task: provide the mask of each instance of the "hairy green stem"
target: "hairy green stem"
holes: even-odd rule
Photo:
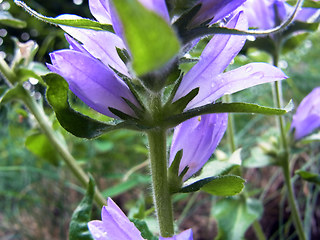
[[[170,237],[174,235],[173,219],[172,204],[171,196],[169,192],[169,188],[167,178],[167,159],[166,136],[166,129],[155,129],[147,132],[148,139],[149,143],[150,159],[151,172],[152,176],[152,182],[154,202],[159,225],[160,229],[160,233],[162,237]]]
[[[89,178],[70,153],[60,140],[53,130],[49,123],[50,122],[43,110],[35,100],[31,96],[28,92],[22,88],[22,94],[21,99],[31,112],[34,116],[38,122],[41,129],[53,146],[58,152],[66,164],[83,186],[87,188],[89,182]],[[9,86],[12,87],[16,81],[17,77],[4,60],[0,58],[0,70],[5,79],[9,82]],[[100,208],[104,205],[108,205],[105,199],[102,195],[100,191],[96,188],[94,197],[95,201]]]
[[[289,204],[291,208],[291,212],[296,230],[300,240],[306,240],[306,238],[303,227],[300,214],[295,197],[291,180],[290,168],[289,159],[289,148],[287,140],[287,137],[285,129],[285,122],[283,116],[277,116],[280,134],[281,144],[280,157],[281,165],[288,194],[288,198]],[[281,84],[278,80],[273,86],[273,90],[275,105],[280,108],[282,104],[282,95]],[[273,65],[278,66],[279,57],[281,49],[280,46],[280,41],[279,39],[275,52],[273,56]]]

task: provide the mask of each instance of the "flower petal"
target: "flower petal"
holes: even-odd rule
[[[134,112],[132,110],[125,102],[122,98],[123,97],[131,101],[132,103],[137,104],[136,100],[125,83],[110,69],[104,65],[98,60],[83,53],[72,50],[62,50],[51,53],[50,55],[53,65],[48,65],[49,69],[59,74],[65,78],[69,85],[70,90],[89,106],[99,112],[108,116],[118,118],[110,112],[109,107],[112,107],[130,115],[135,116]]]
[[[105,224],[101,221],[97,220],[93,220],[88,223],[88,228],[90,232],[94,239],[95,240],[104,240],[108,239],[107,236],[107,232],[105,228]]]
[[[126,66],[117,53],[116,48],[125,49],[125,46],[123,42],[119,37],[112,33],[105,31],[97,31],[93,30],[70,27],[64,26],[60,26],[62,29],[74,38],[81,42],[84,49],[86,49],[92,55],[96,58],[101,60],[106,66],[110,66],[114,68],[121,73],[127,76],[131,76],[130,75]],[[81,17],[74,15],[64,14],[57,17],[59,19],[80,19]]]
[[[220,20],[230,14],[242,4],[247,0],[200,0],[195,4],[202,4],[201,8],[194,18],[193,18],[191,22],[191,26],[195,26],[199,25],[204,22],[211,19],[211,23],[214,23]]]
[[[110,13],[109,5],[109,1],[107,0],[89,0],[89,5],[90,11],[95,18],[101,23],[107,24],[111,24],[112,23]]]
[[[171,146],[169,163],[170,165],[173,161],[177,152],[183,149],[183,155],[180,163],[179,170],[179,175],[187,165],[189,169],[183,178],[184,181],[200,170],[210,157],[213,153],[217,146],[221,140],[226,130],[227,126],[228,116],[225,112],[221,114],[214,114],[204,115],[200,117],[196,117],[188,120],[182,123],[175,128]]]
[[[212,77],[212,84],[206,87],[203,85],[201,86],[202,90],[187,106],[186,109],[197,107],[205,104],[212,103],[221,97],[226,94],[231,94],[245,89],[251,87],[264,83],[278,81],[288,77],[279,69],[270,64],[264,63],[251,63],[246,65],[230,71]]]
[[[109,198],[108,201],[108,206],[104,206],[102,210],[102,220],[105,225],[106,226],[104,226],[108,235],[109,239],[116,240],[142,240],[141,234],[139,230],[137,229],[133,223],[129,221],[129,220],[117,205]]]
[[[160,240],[193,240],[193,234],[192,229],[188,229],[184,231],[179,234],[172,237],[166,238],[160,236],[159,239]]]
[[[291,125],[291,129],[295,128],[295,139],[297,140],[302,138],[308,135],[314,131],[316,129],[320,127],[320,87],[317,87],[302,100],[294,116],[293,115],[293,120]]]
[[[168,11],[165,0],[140,0],[138,1],[144,5],[144,6],[150,10],[155,12],[162,17],[169,23],[170,21],[170,19]]]
[[[200,87],[199,95],[192,101],[197,103],[198,96],[201,96],[203,91],[205,91],[211,85],[213,80],[218,74],[222,73],[232,60],[238,53],[242,48],[245,42],[246,36],[224,35],[215,35],[210,41],[206,47],[201,54],[199,62],[186,74],[182,81],[174,98],[174,102],[175,101],[182,97],[186,95],[195,88]],[[243,12],[238,13],[225,27],[232,28],[243,29],[247,29],[247,22]]]

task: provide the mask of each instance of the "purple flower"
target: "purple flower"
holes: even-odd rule
[[[102,221],[97,220],[89,221],[88,226],[89,230],[95,240],[143,240],[140,232],[130,220],[126,216],[121,210],[113,201],[111,198],[108,198],[108,206],[104,206],[101,213]]]
[[[179,167],[179,174],[188,166],[189,168],[183,178],[183,182],[200,170],[210,157],[215,150],[217,146],[221,140],[227,128],[228,116],[227,112],[221,114],[211,114],[205,115],[190,119],[182,123],[175,128],[171,146],[169,164],[171,165],[174,159],[177,152],[183,149],[183,153],[181,161]]]
[[[263,30],[272,28],[278,25],[280,20],[280,22],[284,21],[287,16],[293,12],[294,7],[289,5],[282,0],[248,0],[243,4],[246,13],[248,17],[249,25],[251,27],[259,28]],[[306,22],[314,16],[318,10],[313,8],[302,8],[299,12],[295,19],[299,21]]]
[[[226,94],[231,94],[236,92],[259,84],[281,80],[286,78],[285,74],[279,69],[269,64],[263,63],[251,63],[228,72],[223,72],[233,59],[239,52],[242,48],[246,40],[246,36],[226,35],[217,35],[212,38],[203,51],[198,62],[184,77],[174,98],[175,101],[186,95],[192,90],[199,87],[199,94],[188,104],[186,109],[192,108],[215,102],[217,99]],[[247,29],[247,21],[242,11],[232,18],[226,27],[243,30]]]
[[[140,232],[130,220],[126,216],[119,207],[115,204],[111,198],[108,198],[108,206],[104,206],[101,213],[102,221],[96,220],[91,221],[88,223],[88,227],[91,234],[95,240],[144,240]],[[177,240],[192,240],[192,231],[193,230],[189,229],[181,233],[170,238],[164,238],[160,237],[160,239]]]
[[[244,45],[246,36],[224,35],[216,35],[210,41],[203,52],[198,63],[184,76],[174,99],[177,100],[187,94],[195,88],[199,87],[199,94],[188,104],[186,109],[192,108],[215,102],[219,98],[224,95],[233,93],[259,84],[281,80],[287,77],[280,69],[265,63],[252,63],[228,72],[223,72]],[[198,118],[194,118],[184,122],[175,128],[171,148],[169,162],[171,164],[177,152],[183,149],[183,153],[179,168],[180,174],[187,165],[189,169],[182,180],[185,180],[201,169],[212,154],[223,136],[227,125],[227,114],[211,114]],[[227,26],[228,28],[247,29],[247,23],[245,17],[241,11],[231,19]]]
[[[295,129],[294,135],[296,140],[298,140],[308,135],[314,131],[316,129],[320,127],[320,87],[317,87],[302,100],[294,116],[293,115],[293,120],[291,125],[291,129]]]
[[[199,0],[194,3],[197,4],[201,4],[201,8],[193,18],[191,21],[190,26],[197,26],[206,21],[210,20],[211,24],[215,23],[220,20],[227,16],[235,10],[242,4],[247,0]]]

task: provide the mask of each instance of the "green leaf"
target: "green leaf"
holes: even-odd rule
[[[134,223],[134,224],[141,233],[141,237],[142,235],[143,239],[152,240],[157,240],[158,238],[154,236],[153,235],[150,231],[145,221],[137,219],[130,219],[130,221]]]
[[[90,118],[72,109],[69,104],[68,99],[68,90],[69,88],[67,83],[62,77],[54,73],[50,73],[42,77],[48,86],[46,94],[49,103],[52,107],[56,114],[56,116],[62,127],[66,129],[69,132],[78,137],[86,138],[91,139],[99,136],[105,132],[125,127],[126,126],[129,128],[134,129],[134,124],[132,126],[128,123],[123,122],[116,125],[104,123]]]
[[[320,2],[312,0],[304,0],[303,5],[303,7],[318,8],[320,8]],[[286,2],[292,6],[295,6],[297,1],[298,0],[287,0]]]
[[[284,109],[265,107],[256,104],[244,103],[217,103],[209,104],[199,107],[191,109],[183,113],[175,115],[166,119],[165,122],[167,125],[167,127],[174,127],[183,122],[194,117],[201,115],[215,113],[221,113],[225,112],[234,113],[255,113],[269,115],[282,115],[292,111],[294,106],[292,100],[288,104]]]
[[[112,25],[106,24],[102,24],[98,22],[88,19],[58,19],[44,16],[35,11],[28,6],[23,1],[19,0],[14,0],[15,4],[16,4],[21,7],[25,10],[32,16],[47,23],[57,25],[61,25],[75,27],[89,29],[98,30],[102,30],[106,31],[113,32],[113,30]]]
[[[306,171],[301,170],[297,170],[296,172],[295,170],[295,174],[298,174],[300,177],[309,182],[315,183],[319,185],[320,185],[320,175],[315,173],[313,173]]]
[[[14,18],[9,12],[5,11],[0,11],[0,24],[2,24],[10,27],[19,28],[23,28],[27,26],[26,22],[19,19]]]
[[[29,80],[31,78],[37,79],[37,80],[43,84],[44,83],[42,78],[32,70],[25,68],[20,68],[16,70],[16,74],[18,79],[19,79],[20,82],[23,82]]]
[[[23,99],[26,93],[26,91],[21,84],[17,84],[17,85],[10,89],[6,91],[5,92],[0,100],[0,103],[3,104],[7,103],[11,101],[16,100]]]
[[[224,175],[213,180],[201,187],[201,190],[205,191],[213,195],[220,196],[232,196],[238,194],[243,190],[244,186],[245,180],[238,176],[230,175]]]
[[[262,216],[263,208],[262,203],[255,199],[247,198],[249,199],[241,198],[232,199],[234,198],[230,198],[226,199],[222,199],[213,206],[212,213],[218,223],[218,235],[215,240],[236,240],[243,239],[246,231],[253,222]]]
[[[132,61],[133,68],[138,75],[143,75],[147,73],[158,69],[163,66],[179,52],[180,48],[179,42],[173,30],[165,20],[155,13],[146,9],[138,0],[114,0],[113,2],[123,26],[125,38],[133,58],[133,63]]]
[[[35,134],[28,136],[25,143],[27,149],[31,152],[37,156],[46,160],[57,167],[59,164],[59,157],[58,157],[56,149],[53,147],[48,139],[44,134],[40,133],[35,133]]]
[[[95,185],[94,181],[91,176],[90,178],[86,194],[78,206],[73,213],[69,227],[69,240],[93,240],[93,239],[88,229],[87,223],[91,220],[91,214],[93,202],[93,198],[95,190]]]
[[[314,133],[314,134],[307,136],[306,137],[301,139],[300,142],[303,144],[309,144],[313,142],[319,142],[320,140],[320,133]]]
[[[200,189],[209,193],[213,195],[220,196],[232,196],[240,193],[244,187],[245,180],[238,176],[230,175],[224,175],[217,177],[213,177],[202,179],[182,188],[182,189],[179,191],[184,193],[188,192],[192,192],[200,190]]]

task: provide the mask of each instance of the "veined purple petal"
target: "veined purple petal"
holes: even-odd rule
[[[138,106],[137,102],[126,84],[110,69],[98,60],[86,54],[72,50],[60,50],[50,54],[52,65],[48,65],[50,70],[59,74],[65,78],[69,85],[70,90],[89,106],[95,110],[105,115],[116,118],[118,118],[110,112],[109,107],[112,107],[132,116],[136,116],[132,110],[125,102],[122,98],[122,96]]]
[[[130,75],[127,68],[124,62],[120,58],[115,48],[125,49],[126,48],[122,40],[116,35],[112,33],[105,31],[98,31],[86,29],[77,28],[65,26],[59,26],[71,36],[81,42],[84,49],[91,53],[90,54],[96,58],[101,60],[106,66],[110,66],[114,68],[121,73],[127,76],[131,76]],[[81,17],[74,15],[64,14],[57,17],[59,19],[81,19]]]
[[[113,202],[111,198],[108,198],[108,206],[104,206],[101,213],[102,217],[102,221],[95,220],[88,223],[88,227],[91,233],[95,240],[143,240],[139,231],[134,225],[126,216],[117,205]]]
[[[247,0],[200,0],[195,3],[197,4],[201,3],[202,5],[199,11],[193,19],[192,18],[191,26],[195,26],[199,25],[204,22],[211,19],[211,23],[214,23],[229,15],[231,13]]]
[[[224,35],[217,35],[212,38],[203,51],[198,62],[184,77],[173,100],[175,101],[182,97],[186,95],[195,88],[200,87],[199,95],[192,101],[194,102],[198,102],[198,98],[203,95],[202,91],[207,91],[208,87],[215,83],[213,81],[218,74],[222,73],[232,60],[239,52],[242,48],[245,42],[246,36]],[[247,23],[246,18],[242,12],[234,16],[226,26],[227,28],[234,28],[243,30],[247,29]]]
[[[89,0],[89,5],[90,11],[95,18],[101,23],[107,24],[111,24],[112,23],[110,13],[109,5],[109,1],[107,0]]]
[[[105,225],[102,221],[96,220],[92,221],[91,220],[88,224],[88,228],[91,234],[95,240],[104,240],[108,239],[108,235],[106,230]]]
[[[182,123],[175,128],[170,152],[169,164],[171,165],[174,159],[177,152],[183,149],[183,155],[180,163],[179,170],[179,175],[183,170],[188,165],[189,169],[183,178],[184,181],[191,177],[194,174],[199,171],[208,160],[213,153],[217,146],[221,140],[226,130],[227,126],[228,117],[227,113],[222,113],[220,114],[212,114],[204,115],[200,117],[196,117],[188,120]]]
[[[192,229],[188,229],[184,231],[179,234],[172,237],[166,238],[160,236],[159,239],[160,240],[193,240],[193,234]]]
[[[205,104],[212,103],[221,97],[226,94],[231,94],[245,89],[251,87],[264,83],[278,81],[288,77],[279,69],[270,64],[264,63],[251,63],[246,65],[230,71],[211,77],[212,83],[206,87],[203,84],[200,88],[204,89],[187,105],[186,109],[197,107]]]
[[[314,131],[316,129],[320,127],[320,87],[317,87],[302,100],[294,116],[293,115],[293,120],[291,125],[291,129],[295,129],[295,139],[297,140],[302,138],[308,135]]]

